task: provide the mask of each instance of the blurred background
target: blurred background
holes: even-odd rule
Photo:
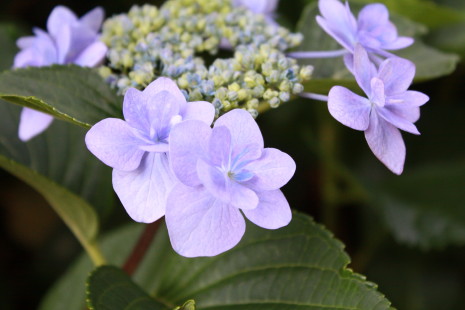
[[[465,19],[443,22],[436,16],[426,16],[413,8],[423,7],[428,12],[454,12],[465,17],[465,2],[460,0],[393,0],[384,2],[395,12],[420,23],[430,21],[421,37],[424,42],[445,52],[455,53],[461,57],[456,69],[449,75],[425,82],[415,83],[412,88],[430,95],[430,100],[422,109],[422,116],[416,125],[422,134],[418,136],[403,134],[407,149],[407,159],[403,176],[395,176],[376,159],[367,146],[363,134],[343,126],[331,118],[324,103],[307,100],[295,100],[259,116],[258,120],[267,145],[284,150],[294,158],[298,167],[296,174],[284,191],[292,207],[313,216],[317,221],[326,225],[344,244],[353,261],[350,267],[379,285],[379,290],[387,296],[396,308],[410,310],[465,309],[465,99],[463,90],[465,86]],[[42,198],[25,184],[1,170],[0,177],[0,309],[36,309],[42,297],[82,250],[80,246],[65,226]],[[32,27],[45,28],[46,20],[53,7],[59,4],[66,5],[80,16],[97,5],[104,7],[108,16],[127,11],[132,5],[145,3],[144,1],[110,0],[100,1],[2,0],[0,7],[0,70],[10,69],[16,49],[14,42],[20,36],[30,34]],[[306,4],[314,1],[281,1],[278,12],[278,21],[293,29]],[[107,231],[129,221],[121,206],[117,205],[103,217],[103,232]],[[164,1],[150,1],[157,6]]]

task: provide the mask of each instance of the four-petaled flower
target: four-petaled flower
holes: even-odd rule
[[[251,221],[257,225],[269,229],[275,229],[288,225],[292,216],[288,202],[280,190],[295,173],[295,164],[290,156],[274,148],[265,148],[262,136],[257,124],[247,111],[236,109],[225,114],[216,121],[213,129],[201,121],[186,121],[177,125],[172,129],[170,137],[170,159],[174,173],[181,182],[174,186],[167,200],[166,221],[170,239],[174,249],[180,254],[187,257],[206,256],[213,256],[228,250],[235,246],[243,236],[245,229],[245,221],[241,212]]]
[[[129,88],[124,97],[123,108],[124,120],[113,118],[104,119],[93,126],[86,135],[86,143],[89,150],[97,157],[107,165],[113,168],[113,187],[130,217],[136,221],[148,223],[155,221],[165,215],[166,196],[176,182],[176,178],[171,171],[169,163],[169,139],[171,128],[176,124],[185,120],[194,120],[208,127],[213,121],[215,110],[211,103],[201,101],[188,103],[182,93],[174,82],[167,78],[161,77],[153,82],[142,92],[134,88]]]
[[[48,33],[38,28],[33,29],[35,36],[22,37],[16,43],[21,50],[16,56],[14,60],[14,67],[18,68],[30,66],[40,67],[55,64],[76,64],[82,66],[94,67],[100,63],[105,56],[107,49],[104,43],[100,42],[98,32],[103,21],[104,15],[103,9],[97,7],[79,19],[78,19],[74,13],[64,6],[57,6],[51,13],[47,21],[47,27]],[[53,120],[53,116],[27,108],[23,108],[21,115],[19,129],[19,138],[23,141],[27,141],[47,129]]]
[[[384,60],[378,69],[370,62],[368,54],[361,45],[356,45],[354,59],[354,74],[357,82],[369,99],[355,94],[342,86],[334,86],[330,91],[328,97],[328,106],[330,114],[341,123],[353,129],[364,131],[369,146],[378,159],[382,162],[392,171],[397,174],[402,174],[406,150],[401,134],[398,128],[414,134],[420,134],[414,124],[420,117],[419,107],[429,100],[428,96],[416,91],[407,90],[412,82],[415,72],[415,67],[413,63],[407,60],[395,57]]]
[[[358,13],[358,19],[356,19],[350,10],[348,2],[344,5],[337,0],[319,0],[319,9],[322,16],[317,16],[316,20],[321,27],[350,53],[345,55],[344,59],[349,70],[352,71],[353,63],[353,55],[356,44],[361,44],[369,53],[373,53],[388,57],[393,55],[384,50],[398,50],[409,46],[414,42],[413,38],[407,37],[399,37],[395,26],[389,19],[389,12],[384,4],[376,3],[367,5]]]

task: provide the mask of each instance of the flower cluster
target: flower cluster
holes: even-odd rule
[[[175,83],[167,78],[159,78],[153,82],[142,92],[134,88],[128,89],[124,97],[123,110],[125,121],[120,119],[105,119],[94,125],[86,135],[86,144],[90,151],[107,165],[113,167],[113,186],[129,215],[138,222],[153,222],[165,215],[170,239],[175,250],[182,255],[190,257],[199,256],[214,256],[231,248],[239,242],[245,231],[245,221],[241,213],[257,225],[269,229],[276,229],[288,224],[292,216],[289,205],[280,190],[295,173],[295,164],[290,156],[276,149],[264,147],[263,138],[257,124],[248,112],[238,109],[230,111],[217,119],[214,128],[210,128],[214,115],[213,106],[207,102],[187,102]]]
[[[32,66],[40,67],[55,64],[76,64],[82,66],[93,67],[100,64],[104,58],[108,48],[100,41],[98,32],[103,21],[104,13],[102,9],[98,7],[89,12],[78,20],[74,13],[64,6],[57,6],[51,13],[47,22],[47,27],[48,33],[38,28],[33,29],[35,36],[23,37],[18,40],[17,45],[21,50],[16,56],[14,60],[14,68]],[[25,107],[22,111],[19,128],[19,136],[21,140],[26,141],[41,133],[48,128],[53,120],[52,116]]]
[[[348,3],[344,5],[337,0],[319,0],[319,8],[322,15],[316,18],[319,25],[340,44],[345,48],[344,61],[348,70],[353,73],[358,84],[365,93],[367,98],[362,97],[341,86],[336,86],[331,89],[327,98],[329,111],[334,118],[348,127],[365,132],[365,136],[369,146],[377,158],[396,174],[402,174],[406,153],[405,145],[399,129],[415,134],[420,134],[414,124],[419,118],[420,114],[419,107],[429,100],[428,96],[408,89],[413,80],[415,73],[415,66],[412,62],[398,57],[386,51],[404,48],[414,43],[412,38],[398,36],[396,27],[389,19],[389,13],[385,5],[377,3],[366,5],[360,12],[357,20],[351,12]]]
[[[230,0],[197,1],[191,0],[176,0],[167,2],[160,8],[150,5],[134,6],[128,14],[119,15],[107,20],[103,27],[102,40],[109,46],[108,65],[100,70],[105,79],[123,95],[130,86],[141,90],[158,77],[165,76],[174,80],[181,89],[188,100],[204,100],[213,103],[217,116],[234,108],[244,108],[256,117],[259,102],[267,102],[273,107],[277,107],[282,102],[288,101],[292,95],[303,91],[302,83],[310,78],[312,71],[311,67],[299,67],[294,59],[286,57],[284,51],[298,45],[302,39],[301,34],[293,34],[281,27],[272,24],[261,14],[257,14],[243,6],[233,6]],[[229,58],[214,58],[225,41],[234,49],[233,56]],[[212,63],[207,65],[204,59],[211,59]]]

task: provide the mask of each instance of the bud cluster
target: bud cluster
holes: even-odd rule
[[[265,101],[273,108],[290,99],[292,95],[303,91],[302,83],[310,78],[313,68],[309,66],[299,67],[294,59],[286,57],[284,51],[301,43],[302,35],[293,33],[284,28],[269,24],[262,15],[255,14],[243,7],[234,7],[229,0],[170,0],[160,8],[150,5],[132,7],[128,14],[117,15],[107,20],[103,27],[102,40],[108,47],[108,65],[100,68],[101,75],[122,94],[130,87],[143,89],[159,76],[165,76],[175,80],[188,101],[210,101],[215,107],[217,116],[235,108],[243,108],[249,111],[254,117],[258,115],[258,104]],[[234,49],[230,58],[215,58],[220,47],[228,46]]]

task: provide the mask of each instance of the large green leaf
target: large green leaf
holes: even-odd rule
[[[0,102],[0,114],[2,118],[0,125],[0,167],[8,171],[28,184],[44,196],[85,247],[92,245],[98,229],[98,216],[96,210],[102,216],[106,214],[112,205],[113,198],[110,169],[102,164],[87,151],[84,142],[85,131],[81,128],[62,122],[55,121],[49,129],[43,134],[26,143],[21,142],[17,137],[17,131],[20,108],[5,102]]]
[[[88,307],[92,310],[162,310],[166,309],[165,305],[156,301],[152,298],[133,282],[127,274],[117,267],[109,266],[103,266],[98,268],[89,276],[87,288]]]
[[[415,44],[397,53],[400,56],[408,59],[412,61],[416,64],[417,69],[415,80],[420,81],[428,80],[449,74],[454,70],[459,59],[457,55],[444,53],[426,45],[417,38]],[[314,65],[314,73],[311,80],[305,84],[305,90],[308,91],[322,93],[327,93],[332,86],[339,85],[345,86],[355,90],[358,89],[357,83],[353,77],[345,67],[341,57],[337,58],[321,59],[302,59],[298,61],[302,64]],[[341,46],[331,37],[317,24],[315,18],[319,13],[316,3],[310,3],[306,7],[298,23],[297,30],[304,35],[304,42],[297,48],[301,51],[327,51],[341,49]],[[398,15],[394,15],[392,18],[398,28],[400,35],[411,36],[417,35],[425,33],[425,28]],[[351,6],[355,11],[359,10],[362,6],[357,3]]]
[[[418,169],[414,172],[405,174],[400,178],[392,178],[379,184],[376,193],[375,201],[380,204],[380,209],[389,228],[398,241],[424,248],[434,248],[443,247],[451,244],[460,245],[465,245],[465,193],[464,189],[465,181],[465,162],[458,162],[445,165],[426,166]]]
[[[172,308],[188,299],[195,299],[198,309],[255,309],[278,309],[282,310],[307,309],[390,309],[390,303],[376,289],[376,285],[365,280],[363,276],[354,273],[346,267],[350,259],[343,250],[343,245],[326,230],[307,216],[300,214],[294,214],[294,218],[289,226],[275,231],[265,230],[252,225],[248,225],[246,234],[238,246],[223,254],[212,258],[200,258],[190,259],[179,256],[172,250],[167,233],[166,228],[162,228],[142,263],[134,276],[135,281],[154,298],[161,300]],[[79,292],[84,300],[84,288],[81,275],[89,271],[89,266],[80,261],[50,294],[41,309],[55,310],[60,308],[54,302],[61,303],[70,291]],[[128,244],[133,244],[139,229],[129,227],[113,236],[114,248],[104,250],[111,252],[113,260],[117,263],[123,260],[120,256],[129,252]],[[68,305],[68,310],[81,310],[82,305]]]
[[[63,66],[55,65],[50,67],[29,68],[6,71],[0,74],[0,98],[10,102],[35,109],[52,115],[57,118],[88,128],[102,119],[110,117],[121,117],[121,99],[114,92],[93,69],[85,68],[72,65]]]
[[[15,43],[15,38],[19,37],[21,31],[14,25],[9,23],[5,23],[1,22],[0,25],[0,71],[2,71],[12,67],[13,63],[14,56],[18,50]]]

